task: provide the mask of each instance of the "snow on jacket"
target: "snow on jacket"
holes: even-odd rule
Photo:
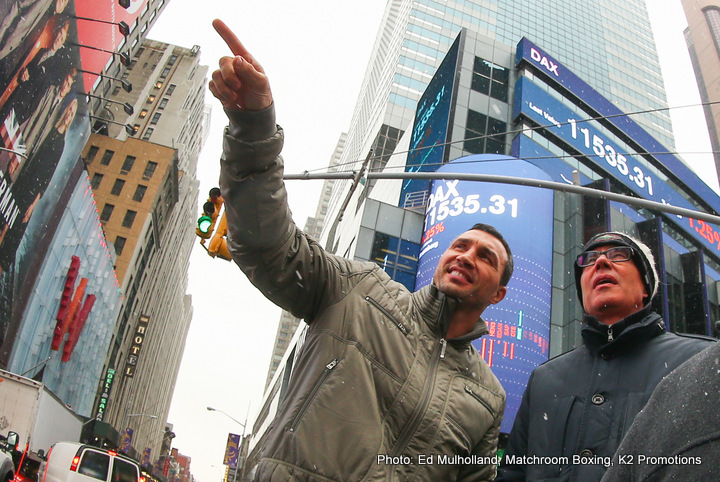
[[[659,381],[682,363],[708,346],[712,341],[706,338],[666,333],[662,318],[648,306],[610,327],[587,315],[582,332],[583,344],[574,350],[554,358],[535,369],[531,375],[508,442],[508,446],[496,480],[547,480],[592,482],[600,480],[637,413],[644,407]]]
[[[261,458],[255,475],[257,480],[439,480],[492,480],[495,475],[494,459],[505,402],[505,391],[470,342],[488,332],[481,318],[472,332],[458,339],[444,340],[456,301],[429,286],[413,294],[373,263],[354,262],[328,253],[293,224],[286,200],[286,192],[282,181],[283,165],[280,156],[284,132],[275,125],[273,107],[260,112],[227,112],[232,121],[225,134],[220,183],[228,220],[230,253],[252,283],[274,302],[309,323],[309,328],[282,405],[264,438]]]
[[[660,382],[644,409],[639,413],[619,448],[611,466],[603,478],[603,482],[646,481],[709,481],[720,480],[720,419],[718,415],[720,408],[720,344],[716,343],[683,364]]]

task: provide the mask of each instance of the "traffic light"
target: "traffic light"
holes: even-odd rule
[[[223,213],[214,236],[213,236],[207,249],[208,253],[212,258],[217,257],[229,261],[232,259],[227,246],[227,241],[226,237],[227,233],[227,225],[225,215],[225,213]]]
[[[212,202],[208,201],[203,206],[203,213],[197,221],[197,225],[196,234],[204,240],[209,238],[212,234],[213,229],[215,221],[213,216],[215,212],[215,208]]]

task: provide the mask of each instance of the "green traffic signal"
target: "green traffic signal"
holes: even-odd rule
[[[211,217],[207,215],[204,215],[199,218],[197,223],[198,229],[202,234],[207,234],[209,233],[213,223]]]

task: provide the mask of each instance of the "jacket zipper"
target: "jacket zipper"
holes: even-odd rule
[[[429,370],[420,400],[412,414],[408,422],[400,434],[390,455],[396,457],[402,454],[410,440],[415,433],[430,402],[435,383],[436,375],[441,358],[444,358],[445,350],[447,343],[443,337],[433,350],[431,356]],[[443,313],[445,306],[445,301],[443,298],[438,314],[438,320]]]
[[[612,331],[612,326],[609,326],[608,329],[608,342],[612,342],[614,339]]]
[[[370,297],[366,295],[365,300],[367,301],[376,308],[384,314],[387,318],[391,320],[402,333],[407,336],[410,330],[401,322],[397,320],[381,305],[377,301]]]
[[[465,385],[465,391],[469,394],[479,402],[490,412],[493,417],[495,417],[495,412],[486,401],[482,399],[479,395],[472,390],[472,388],[467,385]]]
[[[323,372],[319,377],[295,418],[289,430],[290,432],[294,432],[309,406],[315,397],[321,386],[338,363],[338,359],[336,358],[327,364]]]

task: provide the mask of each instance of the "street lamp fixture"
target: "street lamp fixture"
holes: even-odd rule
[[[223,411],[209,406],[207,408],[208,411],[216,411],[223,414],[238,424],[244,429],[245,429],[245,424],[240,422],[230,415]]]
[[[130,136],[134,136],[136,131],[135,130],[134,126],[130,124],[123,124],[118,122],[103,118],[94,116],[88,116],[91,118],[96,119],[101,122],[124,126],[126,133]]]
[[[107,78],[120,82],[123,89],[124,90],[129,93],[132,92],[132,84],[126,80],[110,76],[100,73],[78,69],[78,72],[93,74],[94,75]]]
[[[108,24],[117,25],[120,32],[123,36],[127,37],[130,33],[130,29],[127,23],[123,21],[115,22],[97,19],[83,17],[73,16],[75,19],[82,20],[104,23]],[[129,1],[128,4],[129,7]]]
[[[90,46],[72,42],[68,44],[80,47],[108,53],[119,57],[122,65],[126,67],[130,66],[131,62],[130,56],[129,52],[116,52],[104,49],[98,47]]]
[[[95,98],[101,100],[105,102],[113,103],[122,105],[125,112],[129,115],[134,115],[134,107],[130,103],[126,102],[125,103],[118,101],[106,98],[91,94],[85,93],[87,97]]]

